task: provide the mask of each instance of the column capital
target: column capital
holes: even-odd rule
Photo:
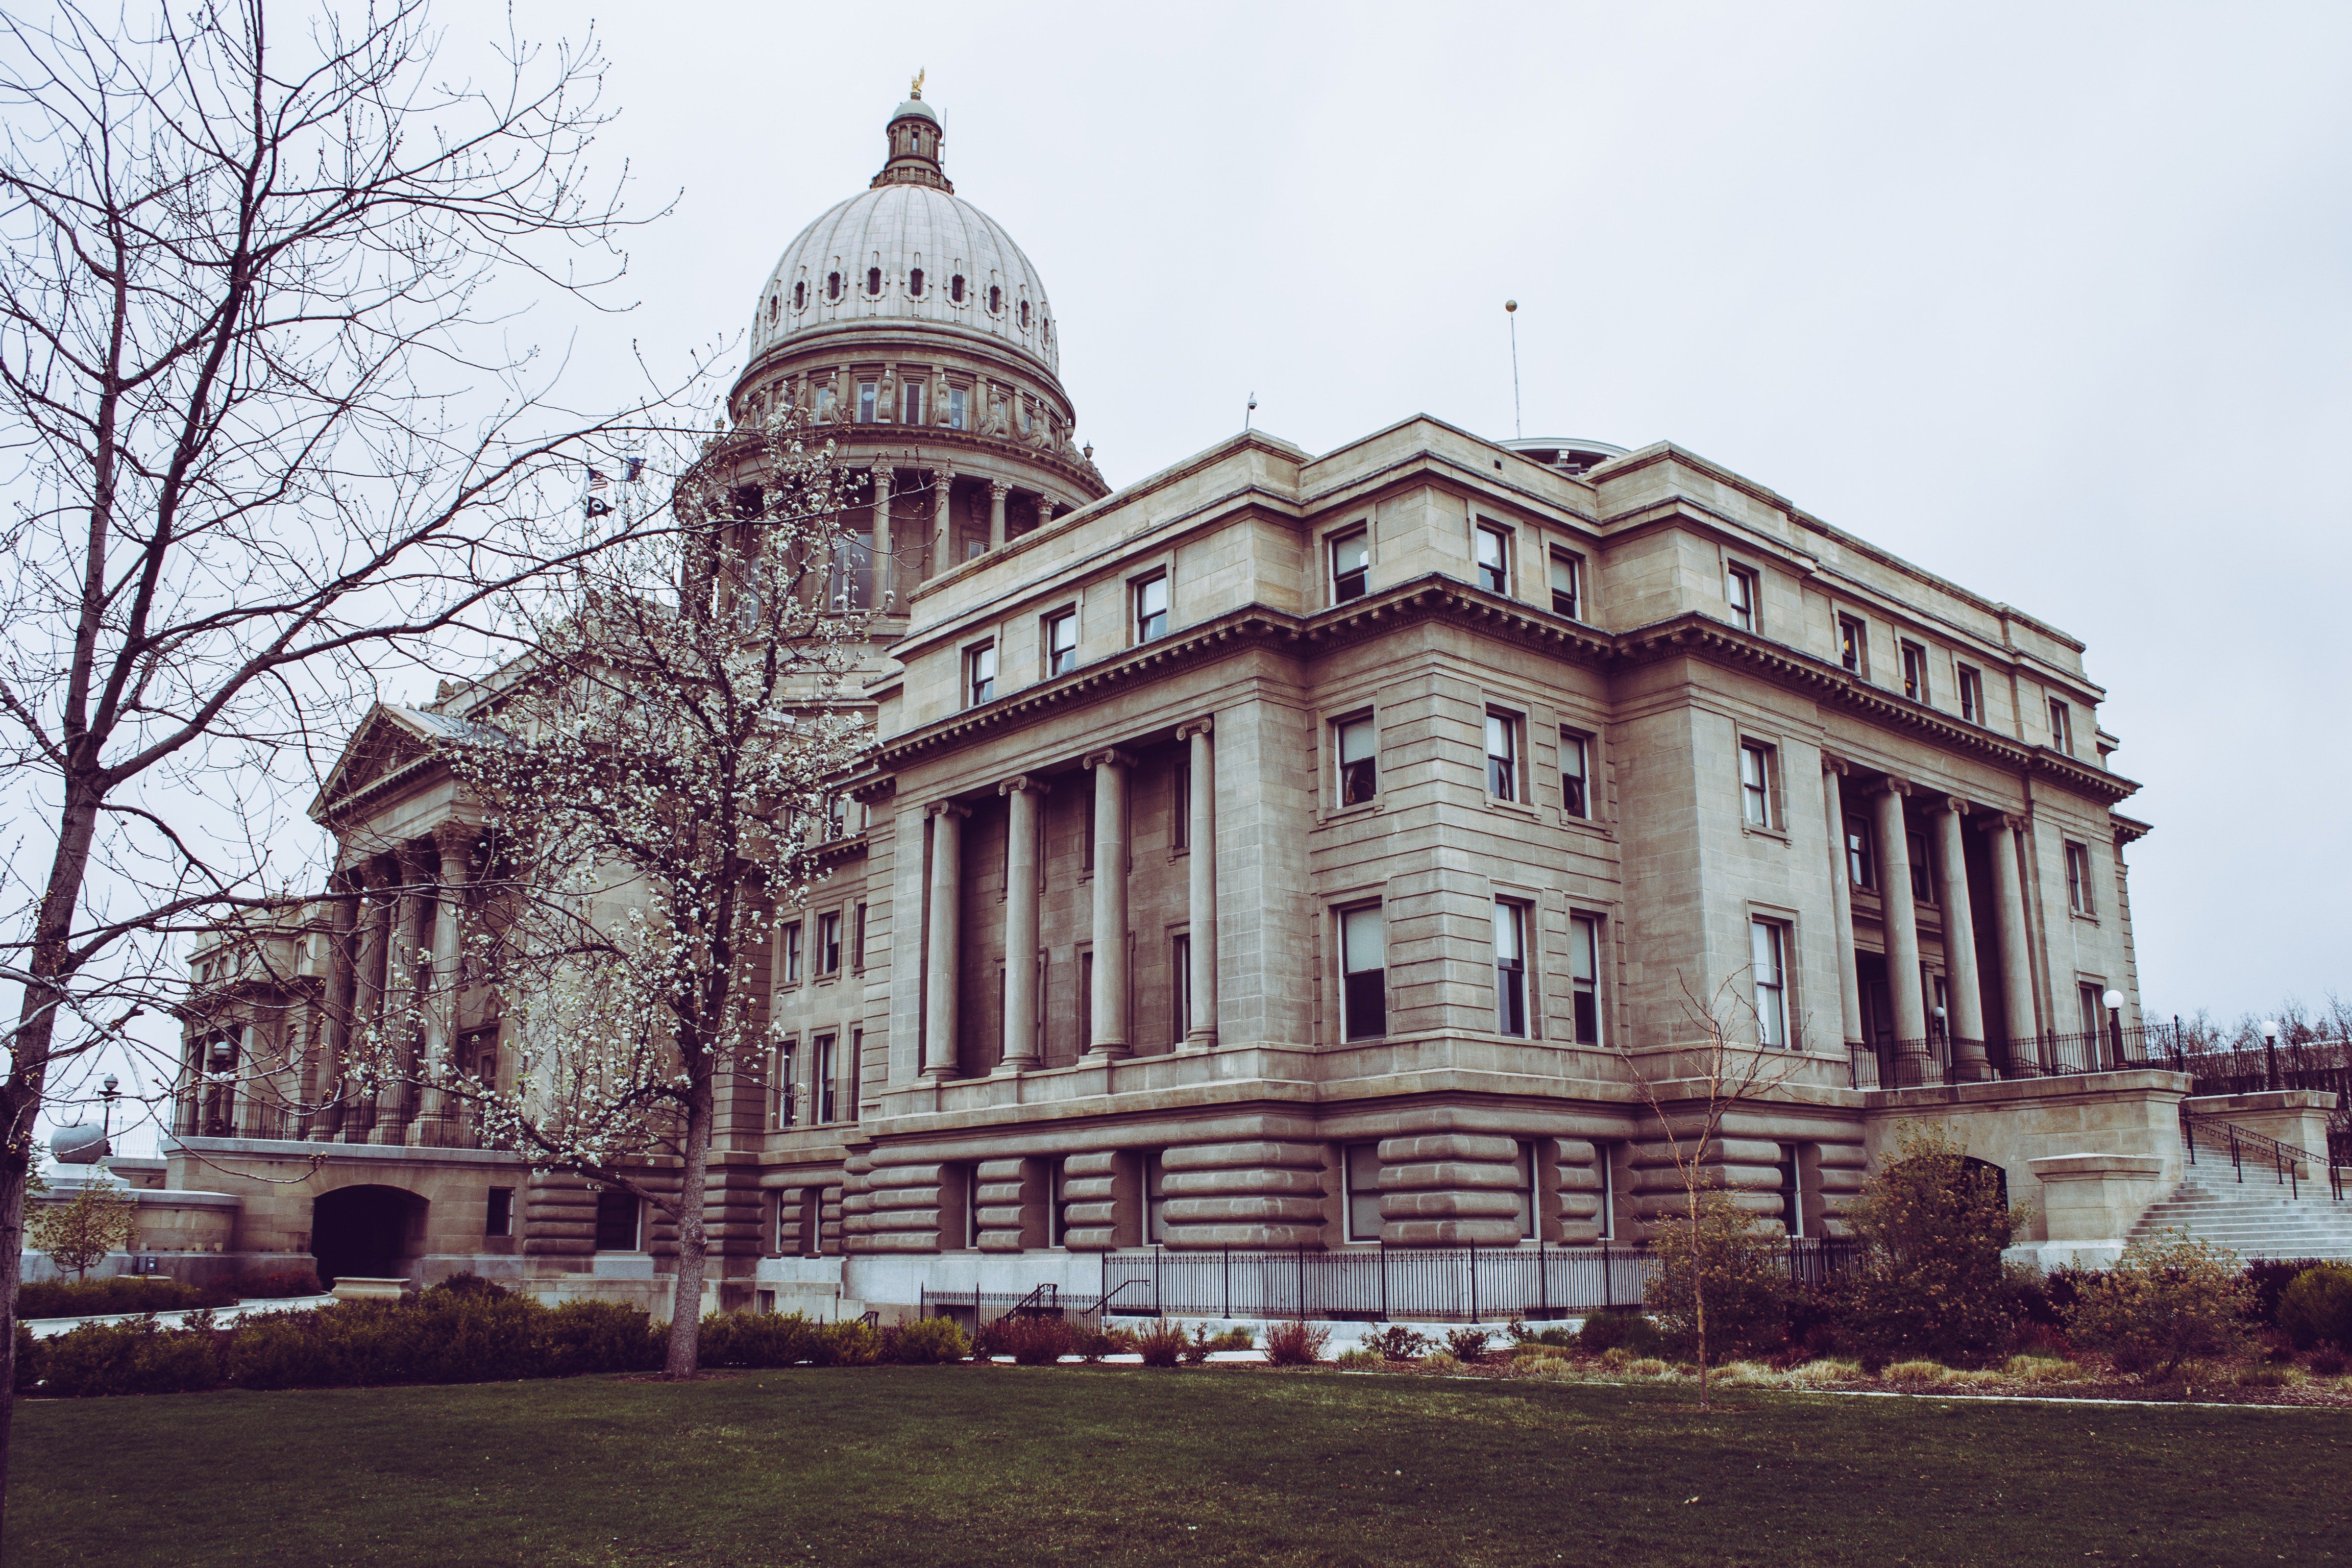
[[[957,471],[951,468],[935,467],[927,470],[929,476],[929,482],[935,486],[944,486],[951,483],[957,476]]]
[[[451,853],[468,854],[482,836],[483,829],[474,824],[450,819],[436,826],[428,836],[445,858]]]
[[[2022,831],[2026,821],[2021,816],[2012,813],[1993,811],[1978,817],[1975,824],[1979,829],[1990,834],[2006,831],[2012,832]]]
[[[1181,741],[1188,740],[1195,734],[1211,735],[1213,731],[1213,718],[1208,714],[1199,718],[1180,723],[1176,730],[1177,738]]]
[[[932,802],[924,808],[927,816],[943,817],[968,818],[971,814],[971,808],[954,801]]]
[[[1002,501],[1009,493],[1013,487],[1006,481],[1000,479],[992,479],[988,482],[992,502]]]
[[[1007,796],[1018,793],[1030,793],[1042,795],[1050,792],[1050,784],[1044,780],[1029,775],[1024,774],[1001,782],[998,787],[999,795]]]
[[[1821,769],[1826,774],[1834,774],[1842,777],[1851,773],[1851,765],[1843,759],[1825,751],[1821,753]]]
[[[1089,771],[1105,765],[1127,768],[1136,765],[1137,758],[1115,748],[1108,748],[1086,755],[1082,760],[1082,766]]]
[[[1965,819],[1971,812],[1971,804],[1965,796],[1956,794],[1948,794],[1929,800],[1930,809],[1946,810]]]
[[[1907,797],[1914,793],[1914,787],[1910,782],[1887,773],[1866,793],[1874,795],[1885,795]]]

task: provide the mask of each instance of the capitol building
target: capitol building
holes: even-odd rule
[[[1772,1064],[1702,1155],[1743,1207],[1801,1237],[1830,1237],[1902,1121],[1946,1123],[2035,1211],[2032,1247],[2109,1247],[2184,1175],[2179,1107],[2191,1083],[2144,1054],[2125,847],[2140,836],[2081,641],[2033,614],[1902,559],[1769,488],[1669,442],[1493,438],[1418,414],[1320,454],[1248,430],[1113,491],[1095,467],[1059,366],[1065,324],[1022,247],[950,181],[940,115],[917,96],[889,116],[880,172],[794,237],[758,290],[730,416],[742,427],[796,408],[861,476],[842,592],[879,611],[855,700],[869,706],[880,745],[847,790],[824,880],[777,931],[766,988],[781,1046],[725,1090],[709,1196],[711,1305],[894,1314],[1054,1288],[1092,1298],[1115,1257],[1633,1247],[1679,1186],[1659,1120],[1687,1126],[1715,1032]],[[431,1279],[467,1269],[552,1298],[602,1293],[666,1310],[675,1231],[631,1199],[427,1130],[408,1099],[315,1111],[340,1039],[401,999],[393,950],[454,955],[480,820],[432,749],[471,697],[372,712],[312,808],[340,847],[334,879],[272,965],[238,969],[227,938],[198,950],[180,1113],[154,1180],[221,1198],[184,1223],[184,1247],[256,1268],[316,1259],[325,1274]],[[493,999],[468,992],[440,1048],[492,1079],[512,1066]]]

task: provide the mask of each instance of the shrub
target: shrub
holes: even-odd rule
[[[1340,1352],[1335,1359],[1335,1364],[1342,1370],[1356,1371],[1367,1371],[1381,1369],[1387,1364],[1387,1360],[1379,1352],[1359,1345]]]
[[[963,1360],[971,1354],[971,1344],[958,1324],[945,1316],[919,1319],[882,1331],[878,1348],[880,1359],[898,1364],[919,1365],[941,1364]]]
[[[1107,1343],[1107,1338],[1098,1331],[1086,1330],[1075,1334],[1070,1324],[1061,1318],[1024,1314],[997,1320],[983,1331],[992,1348],[988,1353],[1010,1355],[1018,1365],[1053,1365],[1065,1354],[1076,1351],[1087,1353],[1077,1342],[1080,1338]],[[1087,1357],[1091,1360],[1106,1352],[1097,1348]]]
[[[2116,1267],[2084,1285],[2067,1325],[2078,1342],[2110,1353],[2118,1370],[2168,1378],[2189,1357],[2227,1355],[2239,1348],[2245,1335],[2241,1322],[2250,1290],[2240,1276],[2235,1254],[2169,1228],[2159,1237],[2132,1240]]]
[[[2299,1352],[2325,1342],[2340,1348],[2352,1347],[2352,1266],[2319,1262],[2297,1273],[2278,1295],[2272,1319]],[[2257,1288],[2249,1280],[2249,1295]]]
[[[666,1330],[650,1322],[647,1313],[615,1302],[583,1300],[567,1302],[548,1310],[546,1342],[549,1347],[549,1370],[539,1375],[560,1376],[598,1373],[652,1371],[661,1368],[666,1355]]]
[[[1696,1194],[1696,1220],[1685,1213],[1668,1214],[1658,1226],[1653,1240],[1659,1265],[1645,1292],[1645,1300],[1675,1351],[1699,1350],[1700,1303],[1703,1299],[1706,1357],[1716,1359],[1773,1349],[1784,1341],[1789,1289],[1779,1260],[1781,1236],[1758,1229],[1721,1190],[1708,1188]]]
[[[1402,1326],[1392,1324],[1376,1333],[1368,1335],[1362,1342],[1363,1348],[1377,1353],[1388,1361],[1407,1362],[1417,1360],[1429,1350],[1431,1342],[1425,1336]]]
[[[2255,1259],[2246,1265],[2242,1277],[2250,1293],[2249,1321],[2262,1327],[2280,1327],[2278,1313],[2282,1297],[2288,1286],[2305,1271],[2322,1265],[2318,1258],[2292,1259]]]
[[[1576,1336],[1576,1345],[1588,1354],[1601,1355],[1621,1346],[1633,1355],[1645,1355],[1662,1348],[1662,1338],[1655,1326],[1641,1314],[1628,1310],[1609,1310],[1588,1315]]]
[[[1579,1345],[1579,1332],[1564,1324],[1555,1324],[1538,1331],[1530,1330],[1523,1323],[1515,1320],[1507,1325],[1506,1331],[1516,1345],[1539,1344],[1549,1347],[1565,1348]]]
[[[790,1366],[810,1361],[816,1353],[819,1326],[801,1313],[739,1312],[706,1316],[700,1329],[699,1357],[704,1366],[764,1368]]]
[[[1152,1325],[1139,1336],[1139,1348],[1146,1366],[1171,1368],[1177,1366],[1189,1347],[1189,1341],[1181,1324],[1162,1321]]]
[[[2344,1350],[2332,1344],[2314,1351],[2307,1359],[2306,1364],[2309,1371],[2315,1375],[2332,1377],[2343,1374],[2347,1365],[2347,1355]]]
[[[460,1271],[447,1277],[438,1284],[429,1289],[425,1295],[437,1290],[450,1297],[497,1300],[509,1298],[513,1293],[503,1287],[469,1271]],[[279,1292],[288,1295],[307,1293],[294,1290]],[[312,1284],[316,1284],[315,1276],[309,1276]],[[263,1279],[279,1278],[275,1276],[259,1276]]]
[[[1256,1348],[1254,1337],[1248,1330],[1238,1327],[1229,1329],[1212,1337],[1202,1338],[1207,1328],[1204,1323],[1195,1334],[1205,1352],[1247,1352]]]
[[[1850,1291],[1847,1323],[1859,1347],[1872,1359],[1921,1358],[1973,1363],[2006,1352],[2019,1310],[2016,1288],[2002,1266],[2001,1254],[2028,1216],[2028,1210],[2004,1206],[1993,1171],[1966,1163],[1965,1147],[1941,1128],[1906,1125],[1898,1131],[1898,1152],[1867,1181],[1850,1217],[1865,1250],[1863,1267]]]
[[[1423,1370],[1442,1374],[1450,1374],[1459,1372],[1462,1363],[1448,1351],[1434,1351],[1422,1359],[1419,1364]]]
[[[1270,1363],[1278,1366],[1312,1365],[1322,1358],[1328,1341],[1328,1331],[1312,1327],[1302,1321],[1276,1323],[1266,1334],[1265,1353]]]
[[[1491,1335],[1487,1331],[1472,1327],[1465,1327],[1449,1331],[1446,1336],[1448,1352],[1461,1363],[1473,1365],[1481,1364],[1486,1360]]]
[[[811,1359],[813,1364],[823,1366],[859,1366],[874,1364],[880,1357],[881,1345],[878,1332],[859,1320],[846,1320],[818,1325]]]
[[[177,1280],[119,1276],[96,1280],[29,1282],[20,1286],[16,1310],[20,1318],[75,1317],[171,1310],[229,1303],[224,1293],[206,1291]]]
[[[40,1357],[41,1392],[68,1397],[134,1394],[157,1394],[204,1391],[218,1386],[220,1373],[210,1328],[166,1331],[149,1319],[119,1325],[86,1324],[47,1342]]]

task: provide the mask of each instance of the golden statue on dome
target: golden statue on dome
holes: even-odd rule
[[[928,69],[919,68],[910,86],[910,99],[919,100],[921,94],[921,89]]]

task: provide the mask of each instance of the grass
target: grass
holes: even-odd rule
[[[2344,1561],[2352,1504],[2336,1482],[2352,1455],[2352,1420],[2336,1412],[1987,1404],[1816,1396],[1736,1388],[1701,1416],[1688,1390],[1249,1372],[957,1367],[770,1371],[678,1385],[606,1379],[512,1384],[19,1403],[7,1563],[31,1565],[646,1564],[1607,1564],[2174,1563]]]

